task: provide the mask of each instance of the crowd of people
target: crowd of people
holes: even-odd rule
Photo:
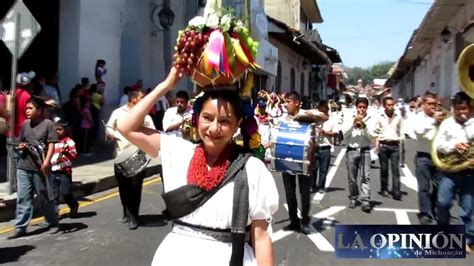
[[[456,198],[461,208],[459,215],[467,227],[468,249],[473,245],[474,225],[472,219],[473,167],[453,173],[437,170],[432,158],[432,147],[442,154],[461,156],[470,150],[474,136],[474,120],[471,100],[464,92],[456,93],[451,102],[453,116],[448,118],[439,108],[439,99],[435,93],[428,91],[424,95],[405,102],[386,96],[377,101],[363,95],[349,96],[342,100],[321,100],[315,104],[293,91],[281,94],[260,91],[254,105],[254,118],[245,114],[244,105],[237,91],[209,90],[192,100],[186,91],[178,91],[172,101],[170,92],[180,80],[182,74],[174,67],[167,78],[153,89],[145,92],[141,81],[124,89],[124,96],[119,107],[113,111],[106,125],[106,139],[115,143],[117,157],[134,147],[130,159],[142,152],[154,157],[161,156],[166,212],[173,220],[173,229],[156,250],[153,264],[199,264],[200,259],[205,263],[240,265],[255,261],[264,264],[273,264],[272,245],[267,230],[273,214],[277,211],[279,197],[274,178],[269,170],[280,171],[282,175],[290,221],[283,229],[310,234],[315,232],[310,219],[310,193],[326,193],[328,170],[335,145],[345,145],[348,188],[348,207],[354,209],[359,206],[363,212],[371,213],[371,165],[377,159],[380,163],[380,195],[401,201],[400,167],[404,167],[404,144],[406,138],[416,139],[416,176],[418,180],[419,223],[424,224],[449,224],[451,203]],[[50,95],[46,98],[37,97],[31,88],[31,73],[22,73],[19,77],[17,98],[24,103],[23,119],[15,132],[20,138],[19,150],[21,154],[17,169],[18,195],[15,231],[11,238],[24,236],[32,214],[32,189],[40,196],[48,225],[53,233],[58,231],[57,206],[60,195],[71,209],[71,216],[77,215],[78,204],[71,194],[71,161],[80,153],[89,153],[90,144],[98,134],[99,119],[103,101],[103,82],[100,76],[106,73],[105,62],[97,66],[96,83],[90,86],[86,78],[71,91],[69,100],[64,109],[65,119],[51,121],[48,117],[54,117],[54,110],[48,101],[56,97],[53,89],[44,87],[39,96]],[[284,123],[311,124],[313,131],[307,145],[311,147],[303,160],[310,162],[310,171],[273,168],[272,161],[281,160],[275,152],[280,142],[278,133]],[[139,170],[130,177],[117,161],[114,170],[118,185],[123,213],[123,221],[132,230],[139,226],[139,210],[144,172]],[[248,151],[235,143],[246,119],[255,119],[266,155],[263,161],[249,155]],[[200,141],[196,144],[183,137],[183,127],[191,121],[195,122]],[[170,251],[179,246],[190,251],[190,255],[178,258]],[[301,217],[297,213],[296,181],[301,195]],[[211,259],[205,250],[219,251]],[[37,147],[36,143],[44,143],[44,147]],[[70,119],[79,115],[82,119]]]

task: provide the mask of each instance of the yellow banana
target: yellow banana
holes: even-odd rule
[[[254,76],[252,72],[249,72],[246,79],[245,83],[242,89],[241,96],[244,97],[250,97],[251,95],[251,91],[253,86],[254,80]]]
[[[236,56],[241,63],[245,66],[252,65],[252,64],[248,59],[240,44],[240,41],[234,38],[232,38],[232,43],[235,53]]]
[[[210,77],[212,73],[212,69],[209,63],[208,57],[207,51],[208,53],[207,49],[205,49],[202,55],[202,59],[204,66],[204,73],[205,75]]]

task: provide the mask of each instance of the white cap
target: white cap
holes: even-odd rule
[[[17,74],[17,78],[16,80],[18,85],[22,85],[23,86],[27,85],[32,82],[32,80],[36,77],[36,73],[33,71],[29,71],[31,72],[27,72],[19,73]]]

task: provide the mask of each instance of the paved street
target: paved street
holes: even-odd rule
[[[163,238],[171,229],[169,221],[164,220],[160,213],[165,208],[160,196],[162,188],[159,178],[150,178],[144,187],[141,214],[142,225],[135,231],[129,231],[125,224],[120,224],[121,211],[119,199],[115,190],[93,195],[82,202],[81,218],[76,219],[62,218],[62,232],[56,235],[50,235],[38,226],[30,226],[30,236],[15,240],[0,240],[0,263],[11,265],[150,265],[155,250]],[[404,197],[401,202],[382,197],[376,193],[380,188],[378,163],[371,171],[372,201],[375,210],[370,214],[366,214],[358,208],[354,210],[348,209],[347,186],[344,153],[344,147],[337,147],[333,157],[333,162],[328,178],[332,179],[325,197],[316,194],[312,204],[313,224],[319,232],[308,236],[301,234],[281,231],[282,227],[288,223],[283,186],[279,174],[274,174],[280,193],[280,208],[274,218],[273,231],[275,262],[279,265],[445,265],[474,265],[474,256],[470,255],[467,259],[455,260],[359,260],[337,259],[334,255],[334,224],[417,224],[416,211],[417,206],[416,181],[414,177],[413,154],[413,142],[408,142],[407,147],[407,166],[402,172],[402,177]],[[5,223],[0,225],[1,238],[5,237],[11,232],[6,232],[11,224]],[[453,216],[457,216],[457,207],[452,212]],[[177,250],[177,257],[183,251]],[[452,222],[459,222],[455,218]]]

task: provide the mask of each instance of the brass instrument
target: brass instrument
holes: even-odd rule
[[[362,129],[366,128],[366,125],[364,121],[363,120],[365,116],[365,113],[357,113],[359,114],[355,117],[354,122],[354,127],[358,129]]]
[[[200,141],[200,139],[197,128],[192,126],[192,117],[190,116],[184,118],[184,121],[180,128],[180,130],[184,139],[188,140],[194,143],[196,143]]]
[[[474,138],[469,141],[469,150],[461,154],[455,152],[448,154],[442,154],[437,151],[433,141],[430,152],[433,163],[441,171],[450,173],[454,173],[469,169],[474,169],[474,165],[472,161],[474,157]],[[471,44],[463,50],[459,57],[457,64],[458,76],[459,83],[464,91],[474,100],[474,44]],[[442,112],[446,119],[453,114],[440,106],[436,110]],[[471,110],[474,110],[474,101],[471,101]]]

